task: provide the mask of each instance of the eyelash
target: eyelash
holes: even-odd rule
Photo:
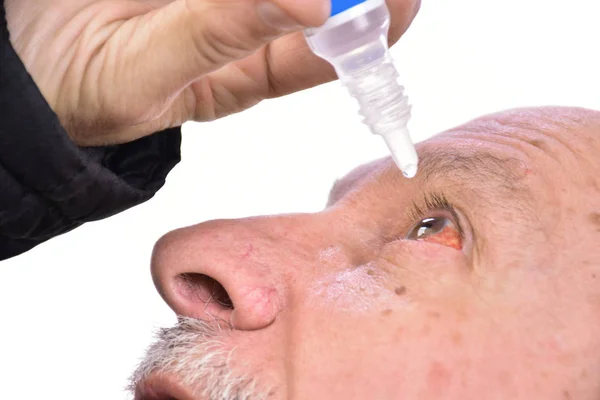
[[[452,217],[454,223],[461,237],[464,237],[463,231],[458,213],[455,207],[446,197],[443,193],[437,193],[425,193],[421,207],[414,201],[409,212],[409,217],[411,221],[419,221],[429,217],[434,213],[442,211],[449,213]]]

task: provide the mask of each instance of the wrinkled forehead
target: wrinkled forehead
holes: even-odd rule
[[[417,145],[420,156],[420,179],[431,178],[446,169],[467,174],[478,175],[478,169],[485,168],[491,164],[513,164],[511,168],[492,168],[506,173],[511,180],[533,168],[540,174],[547,174],[556,178],[549,180],[560,181],[565,176],[571,175],[574,183],[585,176],[587,188],[600,189],[600,112],[578,108],[554,107],[542,107],[511,110],[484,116],[436,135],[422,142]],[[330,192],[330,204],[350,192],[362,183],[397,172],[390,158],[386,157],[357,167],[342,178],[336,181]],[[457,169],[453,164],[460,164]]]

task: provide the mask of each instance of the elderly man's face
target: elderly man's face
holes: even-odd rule
[[[393,399],[599,399],[600,393],[600,160],[600,116],[587,110],[550,108],[513,111],[481,118],[419,144],[420,172],[413,180],[405,179],[389,159],[360,167],[334,186],[329,206],[320,213],[208,222],[171,232],[160,240],[155,249],[152,270],[160,294],[182,318],[179,327],[164,332],[135,377],[142,378],[137,387],[137,399]]]

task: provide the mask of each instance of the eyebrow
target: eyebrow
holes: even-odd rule
[[[421,179],[426,187],[429,183],[436,182],[441,179],[454,181],[463,184],[473,182],[473,188],[483,190],[482,195],[499,194],[497,189],[508,194],[512,200],[516,200],[524,204],[530,204],[533,199],[532,194],[528,187],[523,181],[527,173],[527,167],[522,160],[512,157],[500,157],[489,152],[482,151],[460,152],[453,149],[438,147],[433,148],[429,147],[421,150],[419,156],[419,171],[415,179]],[[341,193],[335,193],[340,184],[344,182],[345,177],[334,183],[328,195],[328,204],[335,202],[354,186],[346,188]]]
[[[496,187],[506,190],[512,195],[519,195],[519,197],[529,197],[531,193],[527,185],[523,182],[527,172],[527,167],[523,160],[513,157],[500,157],[492,153],[484,151],[459,152],[454,149],[439,148],[426,148],[420,153],[421,158],[419,168],[422,180],[426,183],[430,181],[442,178],[456,178],[461,182],[472,182],[475,178],[474,187]]]

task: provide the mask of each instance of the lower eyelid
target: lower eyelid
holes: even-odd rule
[[[454,248],[431,242],[400,239],[387,243],[381,251],[380,256],[386,259],[399,267],[402,267],[407,257],[424,262],[428,260],[449,260],[458,257],[457,259],[465,259],[468,263],[471,257],[462,249],[458,250]]]
[[[442,231],[431,236],[423,239],[421,241],[438,244],[459,250],[463,250],[463,244],[464,240],[463,236],[460,231],[457,227],[452,227],[446,226]]]

